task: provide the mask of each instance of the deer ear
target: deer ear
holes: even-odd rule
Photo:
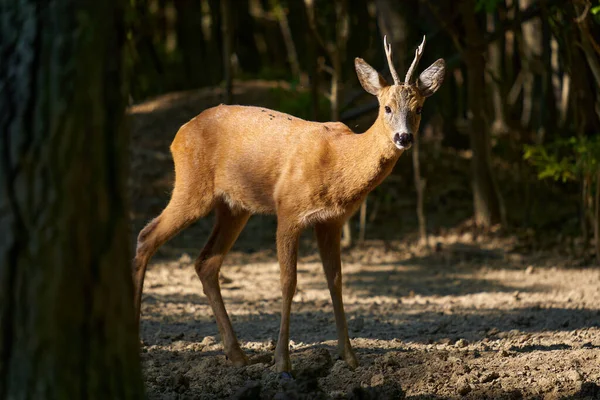
[[[388,86],[384,78],[372,67],[361,58],[355,58],[355,67],[358,78],[363,88],[369,93],[376,96],[380,93],[381,89]]]
[[[423,97],[428,97],[435,93],[439,88],[443,82],[445,73],[445,62],[443,59],[439,59],[436,61],[424,71],[420,75],[417,81],[417,87]]]

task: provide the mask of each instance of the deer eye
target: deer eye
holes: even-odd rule
[[[422,107],[417,107],[416,112],[416,114],[421,114],[422,112]]]
[[[390,112],[391,114],[391,108],[389,106],[385,106],[385,112],[389,114]]]

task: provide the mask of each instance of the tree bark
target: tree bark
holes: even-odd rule
[[[494,224],[502,222],[503,218],[500,195],[492,172],[490,135],[485,116],[485,62],[483,57],[484,45],[482,41],[483,33],[478,25],[474,0],[463,0],[461,4],[461,11],[465,34],[466,47],[464,60],[467,67],[467,89],[468,97],[467,101],[470,126],[470,139],[472,154],[472,185],[474,201],[474,215],[476,224],[483,227],[489,227]]]
[[[85,1],[57,0],[50,2],[0,0],[0,132],[0,331],[0,399],[143,398],[136,329],[133,316],[128,227],[125,190],[128,135],[123,128],[125,102],[122,67],[125,32],[123,3],[116,1]]]

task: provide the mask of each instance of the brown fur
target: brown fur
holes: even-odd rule
[[[164,211],[140,232],[134,265],[135,305],[138,320],[145,269],[150,258],[161,245],[187,226],[215,209],[216,223],[212,233],[196,262],[196,270],[214,313],[227,356],[236,365],[246,365],[247,359],[239,346],[220,293],[218,274],[224,258],[252,213],[277,214],[277,245],[283,298],[280,334],[275,354],[277,371],[291,371],[288,346],[291,303],[296,286],[296,266],[299,234],[305,227],[314,226],[335,311],[339,353],[353,368],[358,364],[349,342],[341,292],[340,238],[342,225],[356,210],[367,195],[388,176],[402,152],[393,142],[395,120],[384,112],[385,105],[394,109],[394,115],[407,114],[406,121],[416,134],[420,118],[414,111],[423,104],[424,98],[416,87],[406,85],[390,86],[361,59],[357,64],[358,77],[369,92],[376,92],[380,103],[379,117],[364,134],[356,135],[344,124],[337,122],[320,123],[307,121],[279,112],[258,107],[222,105],[206,110],[180,128],[171,146],[175,169],[175,184],[171,199]],[[364,83],[370,77],[372,82]]]

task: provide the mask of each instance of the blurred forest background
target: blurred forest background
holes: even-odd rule
[[[590,260],[600,255],[600,170],[598,164],[600,149],[600,2],[587,0],[560,1],[546,0],[373,0],[365,1],[221,0],[136,0],[131,15],[127,49],[131,72],[129,83],[130,102],[137,103],[163,93],[207,87],[221,87],[221,102],[248,104],[247,97],[234,96],[236,85],[255,80],[279,82],[268,94],[273,108],[305,118],[322,121],[341,120],[360,133],[376,118],[377,102],[359,86],[353,67],[353,57],[362,57],[389,78],[383,48],[383,35],[391,40],[396,68],[404,74],[423,35],[428,37],[420,71],[439,57],[447,61],[447,77],[440,91],[428,101],[424,109],[419,146],[412,148],[412,167],[403,156],[396,170],[402,169],[402,179],[409,179],[416,198],[416,229],[421,239],[449,224],[465,223],[484,229],[501,226],[552,246],[558,243]],[[380,211],[399,207],[394,187],[385,185],[368,198],[372,207],[362,207],[357,223],[361,240]],[[458,184],[447,175],[462,179]],[[444,221],[434,215],[446,214]],[[344,231],[348,243],[350,231]]]

